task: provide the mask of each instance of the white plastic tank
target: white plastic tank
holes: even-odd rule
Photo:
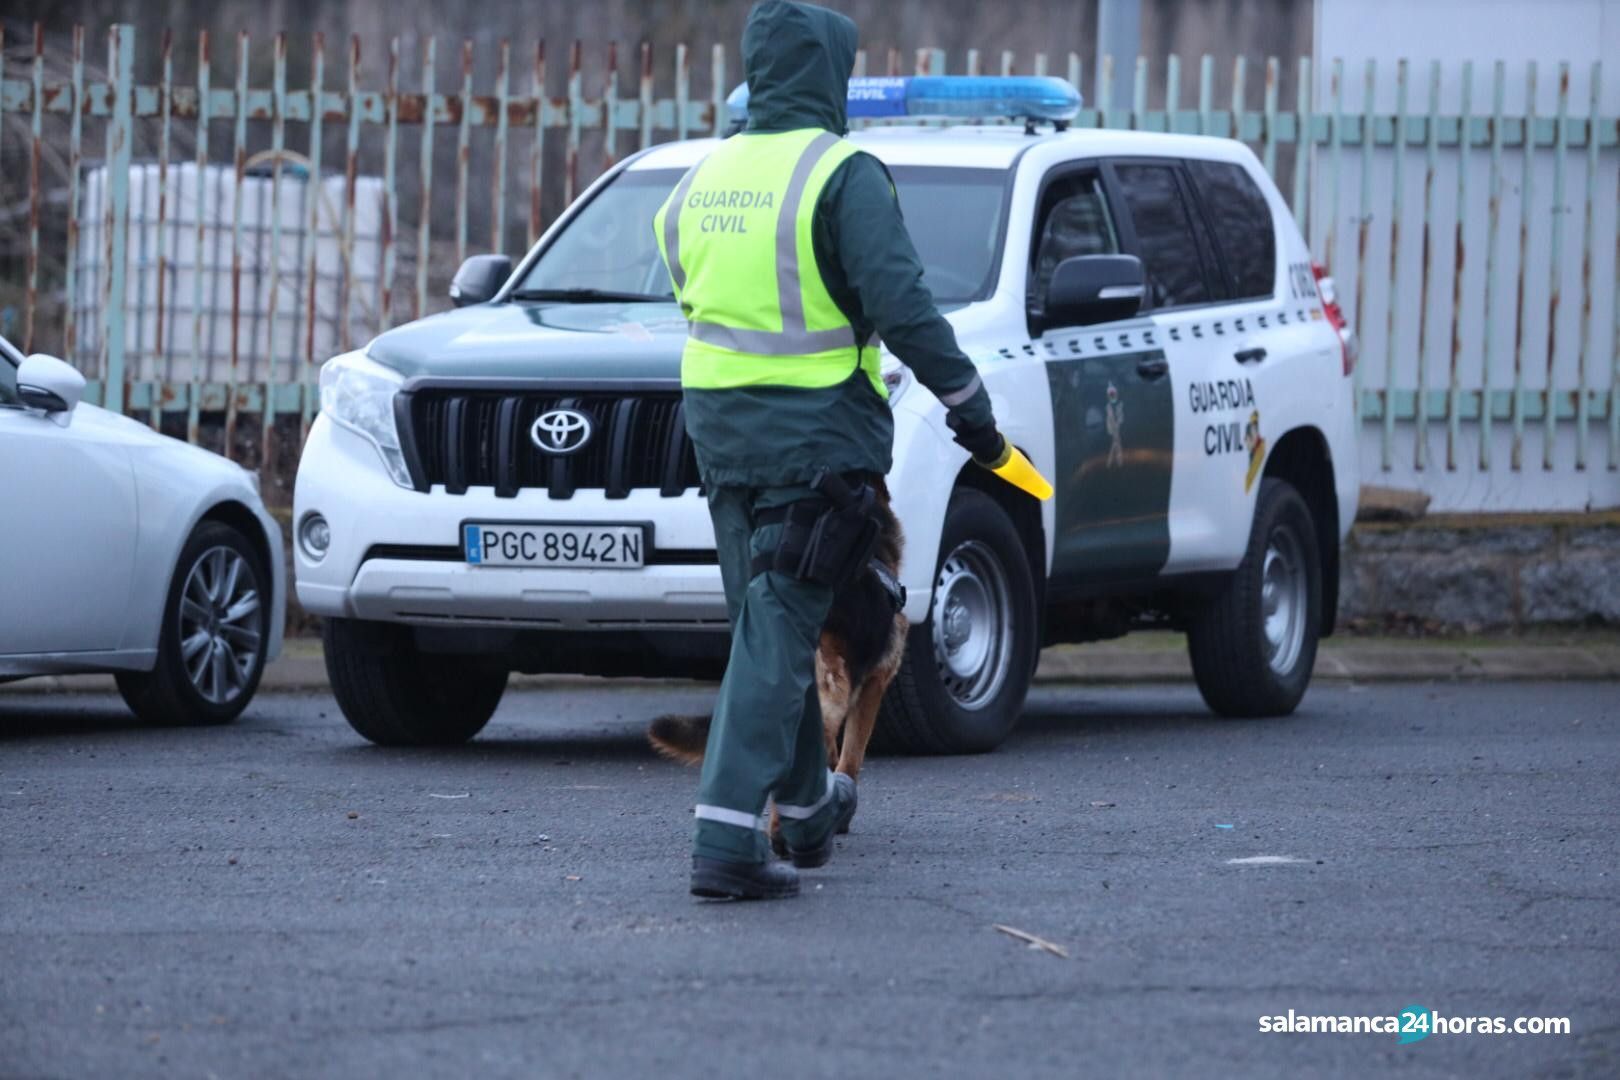
[[[314,255],[313,361],[317,365],[342,348],[340,309],[347,277],[349,345],[361,345],[376,331],[380,296],[383,181],[374,176],[357,177],[353,215],[353,247],[345,257],[345,177],[330,174],[314,185],[303,167],[284,160],[274,217],[270,165],[255,166],[241,183],[240,293],[237,309],[237,382],[294,381],[314,375],[300,370],[308,355],[310,255]],[[191,381],[195,353],[198,379],[205,382],[230,381],[233,301],[233,239],[237,194],[234,167],[170,163],[160,223],[159,165],[139,164],[130,169],[125,322],[127,378]],[[106,268],[107,168],[99,165],[84,171],[73,305],[78,337],[72,361],[89,375],[97,378]],[[314,236],[308,230],[311,198],[317,201]]]

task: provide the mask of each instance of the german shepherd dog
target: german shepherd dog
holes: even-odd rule
[[[864,571],[837,590],[819,640],[816,656],[816,678],[829,766],[857,781],[883,696],[899,668],[909,623],[903,614],[894,612],[889,595],[872,572]],[[661,716],[652,721],[647,735],[654,749],[672,760],[694,765],[702,762],[712,717]],[[881,524],[875,558],[898,578],[905,540],[883,478],[874,481],[876,496],[874,510]],[[773,808],[770,832],[773,844],[781,854],[777,816]]]

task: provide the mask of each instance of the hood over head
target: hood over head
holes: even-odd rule
[[[854,63],[858,37],[855,22],[841,14],[815,5],[779,0],[764,0],[751,10],[743,33],[742,50],[749,93],[748,130],[779,131],[817,126],[841,135],[846,132],[848,82]]]

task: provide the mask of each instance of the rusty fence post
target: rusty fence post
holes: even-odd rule
[[[110,30],[108,67],[112,83],[106,145],[108,202],[105,217],[105,291],[102,315],[103,403],[111,412],[122,413],[126,399],[126,367],[125,314],[127,271],[127,225],[129,213],[129,177],[133,125],[135,28],[129,24],[117,24]]]

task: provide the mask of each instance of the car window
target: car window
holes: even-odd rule
[[[1200,250],[1189,208],[1181,193],[1174,165],[1128,163],[1117,166],[1115,172],[1135,232],[1138,251],[1148,278],[1149,294],[1154,307],[1161,308],[1211,302],[1214,298],[1204,277]]]
[[[656,239],[651,223],[684,171],[674,170],[630,170],[620,174],[577,213],[549,246],[518,287],[523,290],[584,288],[662,296],[673,300],[669,279],[663,268]]]
[[[1032,308],[1038,312],[1043,309],[1047,290],[1053,273],[1059,263],[1068,258],[1087,255],[1118,253],[1119,246],[1100,180],[1095,174],[1059,178],[1051,183],[1042,197],[1042,211],[1033,248],[1029,292]]]
[[[20,358],[7,342],[0,338],[0,405],[17,405],[16,384],[16,363]]]
[[[1275,292],[1276,260],[1275,229],[1270,207],[1256,183],[1242,165],[1226,162],[1192,160],[1188,164],[1200,201],[1231,278],[1234,299],[1268,298]]]
[[[890,170],[908,232],[924,268],[924,281],[937,304],[957,304],[985,298],[992,291],[1003,242],[1003,206],[1008,188],[1006,171],[998,168],[949,168],[933,166],[894,166]]]
[[[673,298],[652,225],[657,212],[683,174],[683,170],[645,169],[622,172],[573,218],[528,271],[518,288],[523,291],[586,288]],[[908,230],[924,266],[924,280],[938,304],[949,304],[981,299],[991,291],[1001,249],[1008,176],[1003,168],[898,167],[890,169]]]

